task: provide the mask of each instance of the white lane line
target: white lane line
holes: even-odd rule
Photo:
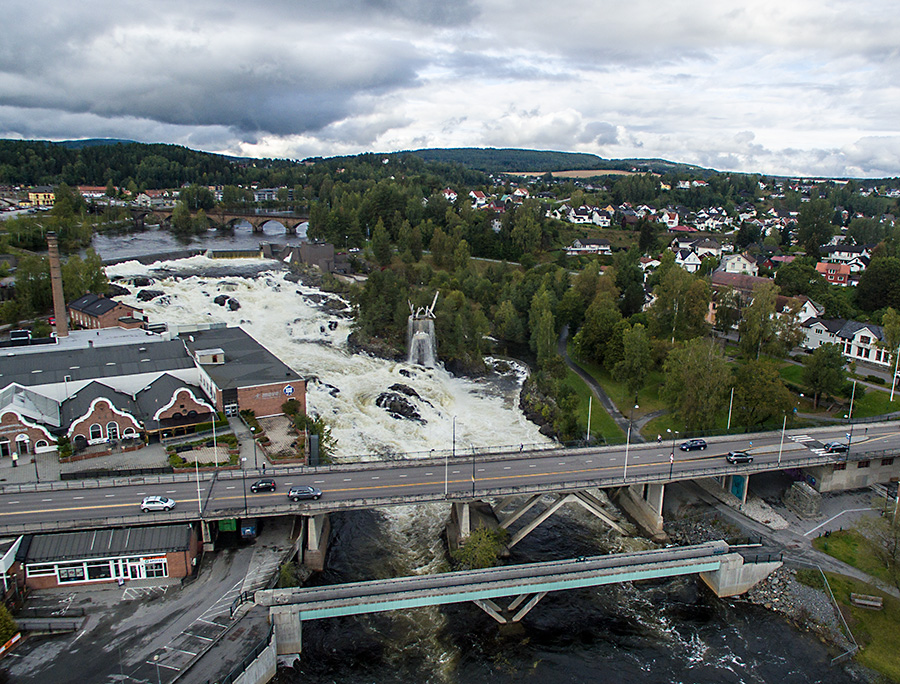
[[[237,488],[234,486],[227,486],[226,488],[227,490],[231,490]]]
[[[161,666],[171,670],[180,671],[181,668],[177,666],[173,666],[157,661],[146,661],[148,664]]]
[[[319,481],[314,481],[314,484],[324,484],[325,481],[321,480],[317,480]]]
[[[458,474],[461,472],[458,470],[454,470],[450,472],[453,474]]]
[[[40,501],[45,502],[50,502],[53,500],[51,499],[43,499]]]
[[[185,632],[188,636],[206,641],[214,641],[214,638],[188,632]]]
[[[115,496],[115,494],[107,494],[106,493],[105,498],[111,498]]]
[[[814,532],[842,515],[846,513],[872,511],[877,509],[871,508],[850,509],[842,511],[805,533],[803,536],[808,536]]]
[[[535,468],[536,466],[536,464],[531,464],[530,463],[529,468]]]
[[[168,650],[173,651],[184,653],[192,657],[197,655],[197,653],[188,651],[186,650],[176,648],[169,646],[165,646],[164,648]]]
[[[427,476],[431,476],[434,474],[431,472],[426,472],[425,475]]]
[[[504,470],[510,470],[511,468],[511,466],[506,466],[505,465]]]
[[[378,476],[373,476],[372,479],[374,480],[378,480],[381,478]]]
[[[587,460],[584,462],[588,463],[592,463],[594,461],[592,460]]]
[[[399,477],[402,478],[406,478],[407,476],[407,474],[400,474]]]
[[[348,482],[352,481],[351,478],[344,478],[343,480],[344,482]]]
[[[177,490],[167,490],[166,493],[168,494],[172,494],[177,493]]]
[[[8,504],[18,504],[21,502],[17,501],[9,501]]]
[[[76,496],[72,499],[79,500],[83,499],[86,497],[80,496]]]

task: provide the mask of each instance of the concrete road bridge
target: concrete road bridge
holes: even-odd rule
[[[321,587],[265,590],[256,591],[251,600],[269,608],[270,621],[274,624],[278,655],[299,654],[302,650],[302,621],[472,601],[500,624],[520,621],[547,593],[615,583],[696,574],[720,597],[740,595],[782,565],[780,556],[741,555],[745,548],[731,547],[722,540],[691,546],[666,548],[634,553],[618,554],[483,569],[351,583]],[[504,609],[497,603],[497,599],[513,598]]]
[[[253,233],[263,233],[263,227],[266,223],[275,222],[283,226],[288,234],[296,235],[298,226],[309,220],[308,214],[301,214],[290,212],[267,212],[263,211],[255,212],[228,211],[219,208],[214,208],[205,214],[212,226],[222,229],[233,228],[236,223],[246,221],[252,226]],[[170,223],[174,208],[157,208],[129,207],[136,229],[143,229],[146,219],[151,216],[156,218],[162,226]],[[192,210],[191,217],[196,217],[198,212]]]
[[[900,434],[897,423],[880,423],[858,428],[849,453],[829,453],[824,444],[845,437],[846,426],[709,438],[707,450],[682,452],[674,442],[627,447],[522,449],[517,445],[491,451],[460,453],[454,449],[432,457],[309,467],[271,468],[266,474],[275,477],[278,491],[252,494],[249,487],[261,472],[231,470],[131,478],[8,485],[0,489],[0,532],[7,535],[188,521],[199,522],[204,542],[211,549],[218,520],[239,518],[245,520],[286,515],[299,515],[303,524],[304,561],[314,569],[324,562],[332,512],[443,501],[452,504],[451,525],[463,540],[478,523],[472,511],[492,505],[500,526],[508,530],[512,547],[564,505],[580,505],[614,528],[618,527],[615,515],[596,494],[600,488],[653,536],[662,532],[665,484],[682,480],[711,479],[740,499],[746,499],[749,479],[754,473],[791,469],[822,490],[861,488],[900,476]],[[178,503],[174,511],[142,514],[138,509],[142,497],[156,494],[174,498]],[[285,494],[293,485],[313,485],[324,492],[318,501],[291,502]],[[754,457],[750,464],[729,464],[723,455],[733,449],[746,449]],[[526,512],[540,511],[523,525]]]

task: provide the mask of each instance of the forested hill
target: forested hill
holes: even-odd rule
[[[271,172],[296,167],[296,162],[285,160],[238,159],[194,150],[176,145],[91,140],[89,144],[76,145],[74,141],[59,143],[41,141],[0,140],[0,184],[53,185],[63,182],[72,185],[89,185],[104,186],[110,181],[118,187],[134,183],[141,188],[177,187],[185,183],[214,184],[236,184],[250,180],[276,182]]]
[[[622,159],[618,160],[606,159],[592,154],[536,150],[485,148],[435,148],[414,150],[409,152],[429,161],[457,163],[467,167],[489,173],[526,172],[543,172],[573,170],[620,170],[629,171],[633,169],[658,173],[686,172],[696,176],[706,176],[715,172],[708,169],[656,159]]]

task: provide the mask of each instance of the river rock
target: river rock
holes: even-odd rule
[[[412,420],[424,424],[427,422],[423,420],[415,407],[404,394],[394,391],[388,391],[380,394],[377,398],[375,403],[379,407],[385,409],[393,418]]]
[[[141,301],[148,302],[158,297],[165,295],[165,291],[158,290],[144,289],[146,290],[141,290],[137,293],[136,298]]]
[[[118,297],[130,295],[131,291],[124,287],[113,283],[110,283],[107,288],[107,297]]]
[[[220,306],[227,307],[229,310],[234,311],[240,309],[240,303],[235,299],[226,295],[222,294],[214,298],[213,302]]]
[[[139,276],[132,279],[132,284],[136,287],[147,287],[151,285],[153,281],[149,277]]]

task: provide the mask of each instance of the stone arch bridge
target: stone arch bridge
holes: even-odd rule
[[[263,233],[263,227],[266,223],[275,222],[284,226],[287,234],[296,235],[298,226],[310,219],[308,215],[289,213],[260,213],[229,211],[215,208],[205,214],[211,225],[219,229],[226,229],[233,228],[238,221],[245,221],[251,224],[253,233]],[[147,218],[152,216],[156,218],[161,225],[170,224],[173,208],[146,208],[132,207],[130,210],[136,229],[143,229]],[[191,211],[192,218],[197,215],[198,211]]]

